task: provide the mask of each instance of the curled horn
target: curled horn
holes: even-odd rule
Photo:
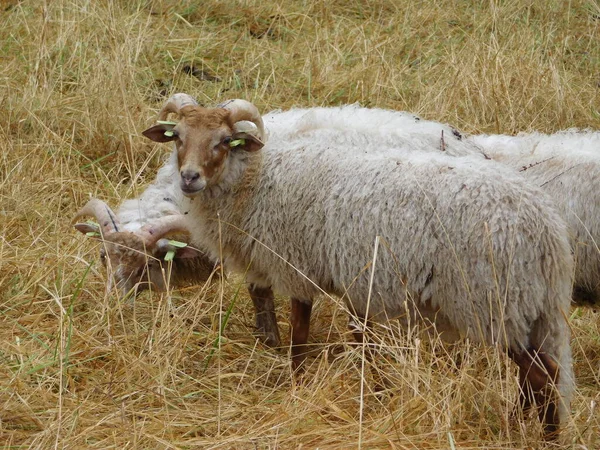
[[[141,231],[141,237],[144,241],[147,247],[153,246],[159,240],[169,233],[178,232],[183,232],[191,235],[188,223],[184,215],[180,214],[176,214],[163,217],[143,227]]]
[[[86,203],[76,214],[73,220],[74,220],[83,216],[94,216],[99,223],[102,234],[105,235],[110,234],[114,232],[118,232],[119,230],[120,223],[117,217],[108,205],[99,199],[93,198]]]
[[[191,96],[187,94],[183,93],[176,93],[169,98],[165,103],[162,109],[159,114],[158,120],[165,120],[169,113],[174,113],[179,114],[182,108],[188,106],[197,106],[198,104],[196,100]]]
[[[251,103],[245,100],[239,99],[234,99],[217,106],[221,107],[230,111],[230,116],[234,124],[235,131],[249,132],[264,143],[266,141],[266,137],[262,118],[257,108]],[[253,132],[248,130],[248,122],[252,123],[256,126],[257,130]]]

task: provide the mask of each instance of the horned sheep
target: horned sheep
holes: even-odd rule
[[[155,291],[166,291],[168,287],[175,288],[204,283],[215,273],[216,260],[211,259],[192,242],[185,247],[175,247],[165,236],[169,234],[181,241],[189,241],[188,234],[174,235],[170,223],[179,216],[187,214],[190,200],[182,194],[175,177],[178,172],[176,153],[172,153],[159,170],[155,179],[138,198],[126,199],[115,212],[104,202],[93,198],[76,214],[75,219],[88,215],[94,217],[100,225],[89,223],[76,223],[75,228],[82,233],[103,238],[104,244],[100,251],[100,258],[107,270],[107,292],[115,285],[123,296],[133,291],[138,293],[151,287]],[[256,331],[263,342],[272,347],[279,346],[281,341],[275,313],[273,291],[250,284],[248,290],[255,308]],[[175,252],[170,271],[165,270],[164,258],[168,252]],[[154,228],[154,234],[147,233],[146,229],[151,223]]]
[[[523,392],[533,391],[548,435],[554,435],[567,416],[573,384],[569,329],[565,319],[570,300],[572,261],[564,224],[540,190],[525,183],[520,176],[500,165],[481,159],[411,151],[414,142],[395,135],[393,143],[370,136],[368,145],[379,150],[371,153],[363,145],[364,133],[347,129],[343,134],[329,128],[272,132],[266,148],[264,126],[256,107],[239,99],[211,109],[202,108],[187,94],[175,94],[162,109],[160,119],[172,112],[181,116],[177,126],[156,125],[143,133],[155,142],[175,141],[178,160],[180,189],[193,200],[184,221],[190,228],[193,239],[232,270],[245,273],[250,282],[292,297],[292,356],[297,368],[302,362],[313,298],[322,291],[343,297],[351,311],[366,322],[397,318],[428,321],[439,328],[505,349],[519,367]],[[381,242],[378,257],[374,258],[373,240]],[[547,388],[555,382],[558,395]]]

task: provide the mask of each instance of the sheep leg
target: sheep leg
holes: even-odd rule
[[[260,338],[268,347],[279,347],[281,342],[278,325],[275,313],[274,300],[274,295],[271,288],[261,288],[251,283],[248,289],[249,293],[254,305],[255,310],[256,330],[260,334]]]
[[[520,392],[520,402],[524,411],[529,410],[533,404],[537,405],[539,418],[543,425],[546,439],[554,439],[558,436],[559,424],[557,397],[554,386],[559,380],[559,367],[551,357],[535,348],[532,347],[520,353],[509,352],[509,356],[515,361],[519,368]]]
[[[304,300],[291,297],[291,344],[292,366],[293,371],[297,373],[302,371],[302,366],[306,358],[308,351],[307,343],[308,339],[311,311],[312,311],[312,299]]]

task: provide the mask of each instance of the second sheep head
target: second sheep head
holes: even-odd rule
[[[165,256],[170,252],[174,255],[173,264],[177,264],[187,259],[201,259],[207,269],[215,265],[200,251],[189,246],[177,247],[167,236],[185,240],[189,236],[183,215],[174,215],[166,216],[152,223],[152,227],[142,227],[139,232],[122,231],[118,217],[104,201],[92,199],[76,214],[75,219],[85,216],[94,217],[98,223],[77,223],[73,226],[82,233],[102,241],[102,247],[100,251],[100,258],[107,271],[107,290],[109,291],[116,287],[123,296],[133,291],[137,293],[150,288],[156,291],[166,291],[169,285],[169,275],[166,270]],[[207,270],[202,274],[203,282],[208,279],[212,270]]]

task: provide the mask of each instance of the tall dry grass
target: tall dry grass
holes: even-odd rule
[[[270,350],[252,339],[253,308],[239,279],[162,295],[144,294],[131,304],[104,293],[104,274],[97,260],[97,245],[78,236],[69,220],[90,195],[115,203],[137,194],[150,181],[168,148],[146,143],[139,134],[153,119],[166,95],[185,90],[207,104],[238,96],[252,101],[263,111],[276,108],[351,103],[413,111],[424,117],[450,123],[469,132],[551,131],[572,127],[600,128],[600,50],[598,44],[600,5],[594,0],[555,1],[517,0],[475,2],[462,0],[414,1],[188,1],[161,0],[107,1],[75,0],[2,1],[0,36],[0,354],[0,440],[6,448],[351,448],[472,449],[535,448],[540,445],[537,421],[511,418],[517,393],[514,366],[495,350],[468,344],[446,347],[389,329],[380,332],[383,355],[375,364],[390,390],[377,396],[373,391],[373,380],[345,328],[345,315],[328,302],[316,303],[310,341],[315,348],[304,383],[296,384],[290,374],[287,349]],[[571,319],[578,386],[573,405],[573,419],[566,429],[564,448],[599,449],[600,321],[591,310],[574,310]],[[278,315],[286,344],[288,330],[286,302],[281,301]]]

